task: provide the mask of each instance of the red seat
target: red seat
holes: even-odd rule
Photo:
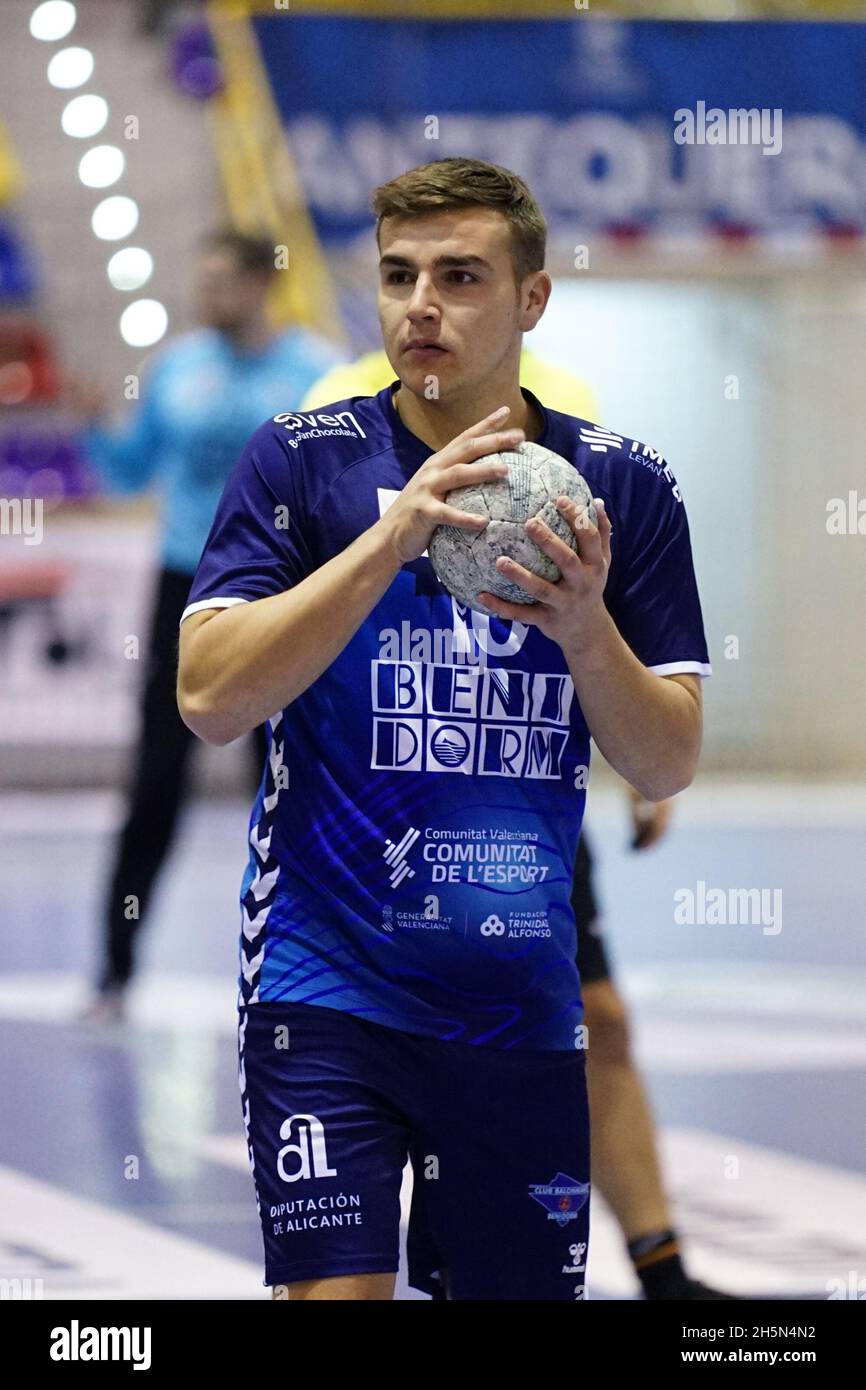
[[[44,330],[33,320],[22,314],[0,314],[0,407],[40,404],[56,400],[60,389],[60,376],[52,347]]]

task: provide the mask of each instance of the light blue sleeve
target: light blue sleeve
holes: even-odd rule
[[[126,425],[116,432],[92,423],[83,433],[83,440],[89,459],[99,473],[106,489],[123,493],[133,493],[144,490],[158,473],[162,446],[160,423],[159,396],[162,375],[159,365],[154,365],[143,384],[141,397],[133,407]]]

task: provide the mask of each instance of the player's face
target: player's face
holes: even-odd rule
[[[199,320],[207,326],[229,332],[236,330],[248,322],[260,309],[267,291],[267,278],[242,269],[234,255],[228,250],[214,249],[201,254],[197,268],[196,297]]]
[[[526,320],[526,293],[514,281],[510,226],[502,214],[493,209],[478,207],[407,217],[386,218],[381,225],[378,309],[386,354],[396,374],[412,393],[430,399],[453,398],[518,366],[521,333],[535,324]]]

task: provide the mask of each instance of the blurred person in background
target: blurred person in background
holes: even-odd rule
[[[648,1300],[721,1300],[733,1298],[690,1277],[685,1269],[662,1178],[650,1101],[630,1048],[628,1007],[614,982],[593,881],[593,859],[583,824],[577,850],[571,896],[577,930],[577,956],[590,1046],[587,1050],[587,1083],[590,1112],[591,1169],[594,1181],[618,1221],[631,1261]],[[523,347],[520,360],[520,383],[553,409],[592,422],[599,420],[595,395],[586,382]],[[312,410],[324,403],[360,395],[375,395],[396,379],[384,350],[367,353],[355,361],[334,366],[308,390],[299,409]],[[658,842],[667,829],[673,801],[649,802],[628,787],[633,850],[643,850]],[[416,1220],[412,1238],[423,1241],[427,1236],[421,1223]]]
[[[682,1253],[662,1175],[651,1102],[631,1049],[629,1009],[613,977],[604,926],[594,887],[593,858],[583,825],[577,850],[571,896],[577,930],[577,955],[588,1035],[587,1077],[590,1117],[591,1169],[594,1181],[619,1225],[633,1267],[647,1300],[728,1300],[737,1298],[692,1278],[684,1266]],[[673,800],[650,802],[628,787],[632,850],[643,851],[657,843],[668,830]]]
[[[118,839],[104,907],[101,952],[95,995],[81,1014],[82,1020],[101,1022],[120,1018],[135,965],[135,950],[157,878],[173,840],[188,784],[189,754],[195,739],[178,714],[175,689],[179,622],[223,487],[247,439],[270,414],[296,408],[313,381],[340,359],[325,340],[297,326],[276,330],[267,322],[266,301],[276,271],[274,244],[268,239],[220,229],[203,240],[196,264],[196,306],[201,327],[177,336],[149,358],[139,400],[122,430],[110,430],[105,423],[110,393],[104,386],[77,378],[67,382],[67,396],[88,421],[84,444],[108,491],[127,493],[155,489],[161,500],[160,556],[140,706],[140,724],[125,820]],[[257,790],[265,762],[266,736],[263,725],[248,737],[251,770]]]

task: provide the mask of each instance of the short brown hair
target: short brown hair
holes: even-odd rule
[[[511,227],[513,269],[518,283],[527,274],[544,268],[547,224],[535,199],[524,180],[506,168],[477,159],[451,157],[430,162],[413,168],[373,191],[372,208],[377,217],[376,234],[378,243],[382,222],[387,217],[408,217],[474,205],[494,208],[504,215]]]
[[[221,227],[214,230],[203,237],[201,244],[203,249],[225,251],[232,255],[241,271],[261,275],[273,274],[276,270],[275,247],[270,237],[260,234],[248,234],[229,227]]]

